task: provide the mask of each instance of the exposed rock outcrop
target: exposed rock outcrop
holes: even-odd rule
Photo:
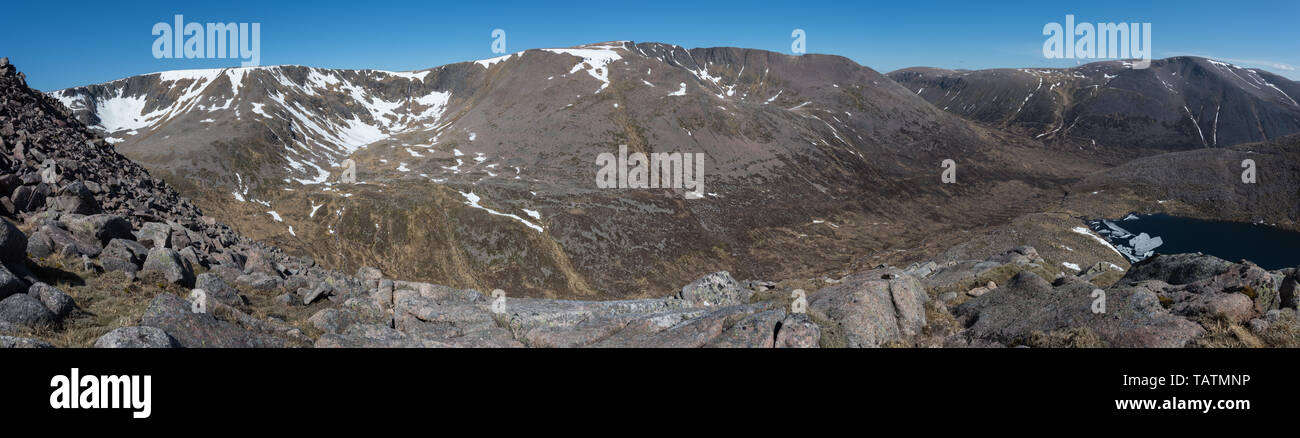
[[[818,316],[835,324],[843,338],[845,347],[879,347],[894,342],[909,340],[917,336],[926,324],[924,305],[928,299],[924,286],[915,278],[896,268],[884,268],[851,275],[839,284],[821,290],[807,297],[810,315]]]

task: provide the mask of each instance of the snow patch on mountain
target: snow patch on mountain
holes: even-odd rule
[[[623,45],[589,45],[576,48],[554,49],[541,49],[548,52],[572,55],[582,59],[569,71],[570,75],[584,69],[588,74],[603,84],[595,92],[599,93],[610,85],[608,64],[623,58],[615,49],[622,49]]]
[[[473,61],[474,63],[484,67],[485,68],[489,68],[493,65],[497,63],[505,61],[510,59],[517,55],[521,55],[525,52],[519,52],[515,53],[491,58]]]
[[[430,125],[440,119],[446,109],[451,97],[451,92],[446,92],[435,91],[427,95],[414,99],[414,102],[427,108],[414,117]]]
[[[124,97],[120,89],[118,96],[108,99],[104,99],[97,102],[95,111],[100,119],[98,127],[107,132],[115,132],[145,128],[151,125],[155,120],[163,115],[160,111],[144,114],[144,109],[147,103],[144,96],[134,97]]]
[[[395,77],[403,78],[414,81],[417,80],[423,82],[431,72],[431,70],[406,72],[396,72],[380,70],[374,70],[375,72]]]
[[[493,215],[501,216],[511,218],[518,221],[540,233],[544,231],[542,227],[532,223],[514,214],[502,213],[498,211],[485,207],[480,204],[481,198],[473,193],[459,192],[466,200],[465,204],[475,208],[481,209]]]
[[[1106,247],[1113,251],[1117,254],[1123,255],[1109,242],[1094,233],[1086,227],[1074,227],[1071,231],[1075,233],[1081,234],[1089,237],[1100,243]]]
[[[686,83],[682,82],[681,84],[680,82],[680,89],[674,92],[668,94],[668,96],[684,96],[686,93]]]

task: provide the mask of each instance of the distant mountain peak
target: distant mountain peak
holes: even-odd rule
[[[1109,147],[1175,149],[1222,146],[1265,140],[1300,132],[1300,84],[1260,69],[1249,69],[1207,58],[1185,56],[1154,60],[1148,69],[1134,69],[1124,60],[1101,61],[1068,68],[1003,69],[960,71],[924,68],[900,69],[888,76],[944,110],[990,126],[1009,129],[1040,139]]]

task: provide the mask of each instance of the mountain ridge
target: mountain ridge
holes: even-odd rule
[[[1293,96],[1300,96],[1300,84],[1261,69],[1248,69],[1207,58],[1181,56],[1155,60],[1148,69],[1132,69],[1127,61],[1101,61],[1068,68],[998,69],[960,71],[918,67],[896,70],[887,75],[937,106],[983,124],[1011,130],[1031,137],[1087,148],[1100,146],[1109,150],[1137,148],[1155,152],[1263,141],[1300,131],[1300,105]]]

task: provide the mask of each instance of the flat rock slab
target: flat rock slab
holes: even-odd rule
[[[154,327],[161,329],[177,341],[180,346],[188,348],[203,347],[234,348],[267,347],[285,347],[285,342],[277,337],[250,331],[230,322],[219,320],[207,313],[193,313],[189,302],[173,294],[161,293],[150,304],[141,320],[141,326]]]
[[[787,314],[781,309],[774,309],[748,315],[725,330],[721,335],[707,343],[705,347],[730,348],[771,348],[775,346],[778,327]]]
[[[926,323],[924,305],[928,298],[924,288],[917,279],[896,268],[883,268],[849,276],[842,283],[819,290],[808,297],[808,309],[810,313],[838,324],[847,347],[879,347],[891,342],[908,340],[920,334]]]
[[[966,332],[967,338],[1010,345],[1021,344],[1035,332],[1048,332],[1078,328],[1088,328],[1110,347],[1182,347],[1205,332],[1200,325],[1173,314],[1162,307],[1156,293],[1141,287],[1119,287],[1105,290],[1106,308],[1104,313],[1093,312],[1095,286],[1086,283],[1072,282],[1055,287],[1033,273],[1021,272],[1006,285],[957,306],[954,313],[973,322]]]
[[[359,324],[349,327],[343,334],[324,334],[315,342],[315,347],[320,348],[447,348],[454,347],[453,344],[432,340],[414,338],[385,325],[375,324]]]

